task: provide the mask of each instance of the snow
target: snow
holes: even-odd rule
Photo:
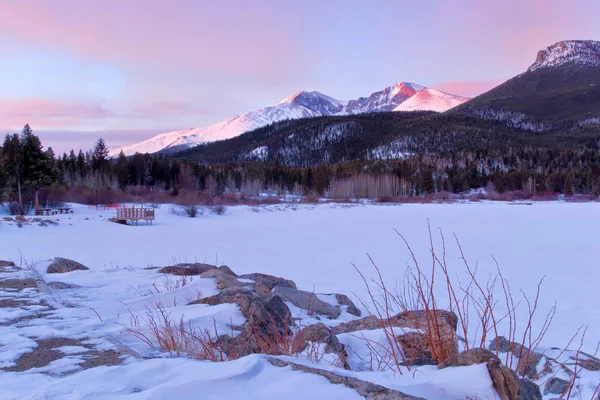
[[[469,98],[457,96],[434,89],[427,88],[421,90],[413,96],[396,107],[393,111],[431,111],[444,112],[461,104],[469,100]]]
[[[527,71],[534,71],[542,68],[555,67],[571,63],[585,66],[596,67],[600,67],[600,41],[584,40],[574,40],[570,41],[564,41],[558,42],[538,52],[537,58]]]
[[[595,233],[600,223],[599,203],[574,203],[552,202],[531,204],[482,202],[478,203],[384,205],[276,205],[260,207],[231,207],[225,215],[206,214],[194,219],[170,214],[168,206],[159,207],[154,225],[125,226],[108,222],[113,213],[74,204],[75,214],[46,217],[58,220],[58,226],[18,225],[3,221],[0,226],[0,258],[33,265],[47,282],[58,281],[82,287],[55,291],[41,297],[55,306],[49,318],[31,319],[27,324],[4,326],[1,322],[37,314],[42,305],[34,288],[16,292],[0,292],[0,298],[32,302],[27,308],[0,308],[0,369],[10,366],[23,354],[37,347],[33,338],[69,337],[93,344],[96,349],[113,349],[123,346],[132,351],[121,366],[104,366],[82,371],[77,369],[86,353],[80,344],[57,347],[66,357],[40,368],[24,372],[0,372],[3,399],[39,399],[43,398],[88,399],[120,398],[143,399],[189,398],[199,394],[208,399],[253,399],[288,398],[345,399],[360,398],[354,391],[320,377],[270,365],[264,356],[252,356],[221,364],[167,356],[149,347],[130,331],[132,314],[140,319],[138,329],[145,330],[143,319],[158,301],[163,304],[174,319],[183,318],[199,328],[217,326],[218,332],[230,332],[229,324],[240,325],[245,319],[234,304],[185,306],[191,300],[216,294],[215,280],[194,277],[181,288],[153,268],[180,262],[204,262],[227,265],[238,274],[258,272],[294,279],[300,289],[317,292],[322,300],[334,303],[332,293],[344,293],[354,300],[366,298],[366,288],[350,263],[354,263],[369,277],[375,276],[366,253],[373,258],[392,287],[402,278],[411,257],[393,228],[405,235],[419,260],[426,264],[428,257],[427,219],[435,231],[442,228],[447,240],[448,259],[453,276],[464,274],[452,236],[456,233],[470,262],[485,276],[496,267],[490,255],[494,255],[516,294],[521,289],[531,295],[544,275],[538,317],[533,320],[534,328],[541,327],[546,311],[557,301],[557,314],[540,347],[546,349],[565,346],[580,325],[588,325],[587,340],[582,350],[593,353],[600,334],[597,285],[600,280],[600,238]],[[353,350],[348,360],[358,371],[343,371],[325,363],[318,366],[417,396],[434,399],[494,398],[488,374],[481,365],[441,370],[426,365],[403,375],[368,370],[360,361],[366,359],[365,344],[357,336],[368,335],[371,340],[384,343],[382,333],[377,330],[338,335],[338,339]],[[72,258],[91,269],[63,274],[44,274],[49,259],[58,256]],[[302,318],[304,325],[317,322],[316,318],[289,304],[293,317]],[[600,378],[600,373],[584,372],[581,385],[588,387]],[[345,311],[337,320],[321,320],[329,326],[354,318]],[[302,357],[291,361],[316,366]],[[12,274],[31,276],[27,270]],[[527,322],[521,313],[519,327]]]

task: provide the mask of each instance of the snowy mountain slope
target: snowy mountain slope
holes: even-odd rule
[[[393,109],[393,111],[431,111],[444,112],[469,100],[469,98],[454,95],[434,89],[426,88],[421,90]]]
[[[246,132],[281,120],[314,117],[321,115],[300,105],[289,103],[276,104],[278,105],[263,108],[205,127],[180,130],[158,135],[143,142],[111,150],[111,155],[118,155],[121,150],[128,156],[137,153],[154,153],[167,150],[175,151],[179,149],[190,147],[203,143],[232,138]]]
[[[265,107],[207,127],[179,130],[158,135],[143,142],[120,148],[111,149],[111,156],[117,156],[121,150],[128,156],[137,153],[155,153],[161,151],[176,151],[195,146],[199,144],[232,138],[241,134],[281,120],[307,118],[321,116],[344,115],[374,112],[392,111],[399,105],[425,88],[418,84],[403,82],[399,82],[394,85],[373,93],[369,96],[347,101],[340,101],[316,91],[302,91],[280,101],[273,106]],[[448,103],[455,104],[451,101],[445,101],[439,100],[438,108],[451,107],[441,105]],[[460,97],[448,95],[457,99]]]
[[[529,68],[528,71],[534,71],[541,68],[556,67],[569,63],[594,67],[600,67],[600,41],[582,40],[573,40],[571,41],[564,41],[558,42],[538,52],[536,60]]]
[[[390,111],[425,87],[413,83],[399,82],[394,85],[372,94],[368,98],[362,97],[355,100],[350,100],[345,108],[344,113],[347,114],[352,114],[382,111]]]

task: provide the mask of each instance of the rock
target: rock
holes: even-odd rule
[[[340,305],[344,305],[348,307],[346,311],[352,315],[357,316],[361,316],[361,312],[355,305],[349,297],[343,294],[335,294],[336,299]]]
[[[347,353],[343,344],[340,343],[336,335],[334,335],[328,327],[322,323],[318,323],[308,326],[299,331],[292,341],[292,353],[301,353],[309,346],[310,342],[317,343],[321,343],[325,344],[325,353],[332,353],[337,354],[342,365],[345,369],[350,370],[350,366],[347,362]]]
[[[513,400],[517,398],[519,387],[519,383],[518,379],[513,371],[507,367],[502,365],[499,358],[489,350],[481,348],[474,348],[451,357],[437,366],[441,369],[453,366],[466,366],[485,363],[491,378],[493,385],[501,400]]]
[[[527,379],[519,379],[518,384],[519,383],[517,400],[543,400],[542,395],[538,386],[533,382]]]
[[[267,287],[271,290],[277,286],[285,287],[295,289],[297,289],[296,284],[291,280],[287,280],[283,278],[273,276],[259,273],[252,273],[239,276],[239,278],[252,280],[257,283],[263,285]]]
[[[223,265],[219,267],[218,266],[218,270],[223,271],[223,272],[234,276],[238,276],[228,267],[229,266]]]
[[[492,351],[496,351],[505,353],[510,352],[516,357],[524,360],[518,364],[520,365],[517,371],[518,376],[523,376],[529,379],[536,379],[538,374],[537,371],[537,366],[544,355],[532,351],[526,347],[516,342],[511,342],[503,336],[499,336],[499,337],[492,339],[488,347]]]
[[[18,222],[17,225],[18,228],[23,228],[23,224],[20,222]]]
[[[15,218],[15,221],[21,222],[25,222],[27,221],[26,217],[25,217],[21,215],[17,215]]]
[[[217,267],[208,264],[198,263],[191,263],[189,264],[185,263],[181,263],[173,266],[169,266],[162,268],[158,271],[159,273],[170,274],[181,276],[187,276],[200,275],[205,272],[216,268]]]
[[[298,307],[305,310],[309,311],[309,313],[314,313],[328,316],[331,320],[337,318],[341,313],[341,309],[325,302],[318,298],[315,294],[285,286],[276,286],[272,291],[273,295],[280,296],[284,301],[289,301]]]
[[[435,365],[439,364],[433,359],[433,354],[427,339],[427,335],[415,332],[409,332],[396,337],[396,341],[401,345],[404,354],[407,360],[406,364],[413,366],[420,365]]]
[[[73,284],[71,284],[63,282],[51,282],[47,284],[50,288],[57,290],[61,290],[72,289],[81,288],[81,286]]]
[[[0,267],[16,267],[15,263],[11,261],[0,260]]]
[[[327,379],[333,384],[342,384],[356,391],[367,400],[426,400],[422,398],[411,396],[407,394],[368,382],[345,376],[338,375],[333,372],[306,366],[274,358],[268,358],[268,362],[277,367],[290,367],[295,371],[300,371],[319,375]]]
[[[575,362],[581,368],[591,371],[600,371],[600,359],[599,359],[582,351],[578,358],[572,356],[568,357]]]
[[[14,220],[10,217],[3,217],[3,220],[9,222],[13,222]]]
[[[562,395],[568,388],[571,382],[555,377],[551,377],[546,383],[544,387],[544,395],[550,394],[555,394]]]
[[[199,299],[191,302],[187,305],[201,304],[216,305],[227,303],[233,303],[238,305],[242,314],[247,318],[250,314],[249,307],[253,301],[260,297],[252,290],[246,289],[243,287],[229,287],[224,289],[216,295]]]
[[[56,257],[50,261],[53,261],[47,268],[47,273],[64,273],[71,272],[77,270],[89,270],[89,268],[78,262],[68,259],[60,257]]]
[[[360,319],[338,324],[338,325],[332,328],[332,332],[337,335],[337,334],[353,332],[363,330],[372,330],[381,328],[385,326],[385,323],[376,317],[371,315]]]

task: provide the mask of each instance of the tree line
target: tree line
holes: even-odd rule
[[[175,197],[182,191],[205,193],[211,197],[231,193],[255,195],[259,193],[309,195],[337,198],[377,197],[386,196],[399,197],[422,196],[443,192],[459,194],[483,188],[496,192],[518,191],[526,193],[549,193],[600,195],[600,151],[597,147],[582,145],[565,148],[516,145],[503,148],[482,148],[406,154],[399,154],[395,159],[359,159],[333,163],[322,162],[306,166],[287,165],[278,159],[270,161],[238,160],[212,163],[159,154],[137,154],[127,157],[121,152],[117,157],[109,157],[109,150],[103,139],[99,139],[91,150],[65,153],[57,156],[50,146],[46,151],[28,124],[20,134],[6,134],[0,150],[0,201],[10,200],[19,213],[25,213],[44,188],[60,188],[68,195],[69,191],[79,189],[91,192],[129,193],[138,188]]]

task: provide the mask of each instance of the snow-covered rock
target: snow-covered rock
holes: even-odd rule
[[[469,98],[454,95],[434,89],[428,88],[424,88],[393,109],[393,111],[432,111],[443,112],[455,107],[469,100]]]
[[[568,63],[572,63],[580,65],[595,67],[600,67],[600,41],[584,40],[572,40],[570,41],[560,41],[538,52],[536,60],[529,68],[528,71],[534,71],[542,68],[555,67],[561,66]]]

